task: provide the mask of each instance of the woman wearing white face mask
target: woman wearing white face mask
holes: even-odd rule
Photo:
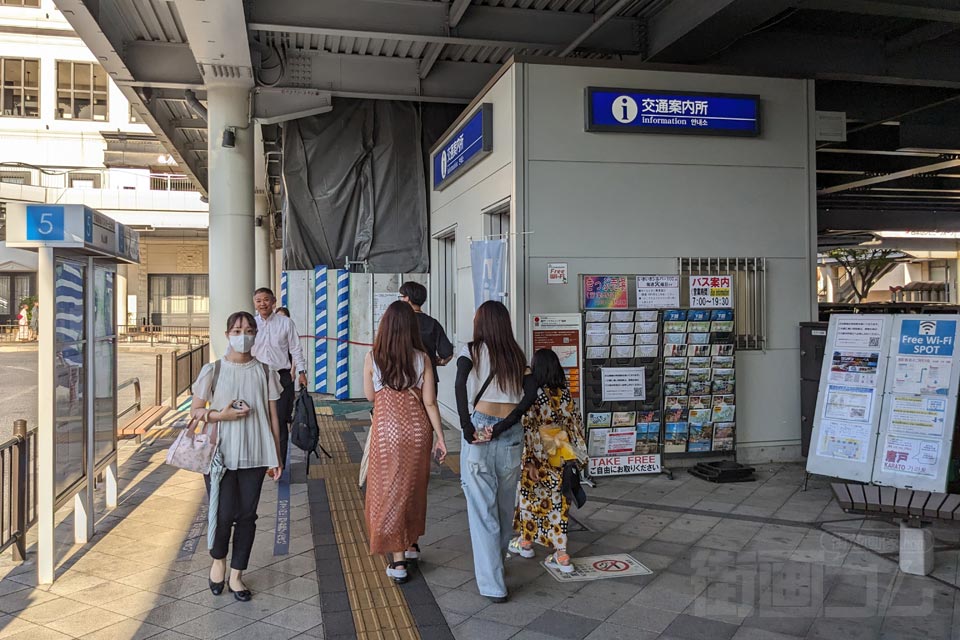
[[[193,418],[219,424],[219,456],[223,465],[214,464],[218,472],[205,477],[209,494],[213,480],[220,475],[214,532],[210,541],[210,554],[214,560],[209,575],[209,586],[213,595],[221,595],[226,581],[226,558],[232,530],[233,546],[228,588],[238,601],[249,601],[251,593],[242,581],[242,573],[247,567],[255,536],[258,504],[265,474],[278,481],[282,471],[279,454],[279,426],[277,402],[282,390],[278,373],[258,361],[250,353],[258,331],[255,319],[248,312],[236,312],[228,318],[226,334],[231,348],[223,358],[202,368],[194,385],[191,412]],[[212,503],[217,493],[212,492]]]

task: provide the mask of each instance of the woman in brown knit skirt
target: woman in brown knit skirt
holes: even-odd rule
[[[427,486],[429,481],[431,452],[442,462],[446,455],[431,363],[421,341],[416,315],[407,303],[399,301],[389,306],[381,320],[372,352],[366,356],[364,367],[364,388],[367,399],[375,403],[368,445],[368,468],[366,482],[365,512],[371,554],[388,554],[387,574],[396,582],[403,583],[408,579],[406,557],[418,557],[417,539],[425,532]]]

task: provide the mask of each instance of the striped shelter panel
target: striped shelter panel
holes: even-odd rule
[[[288,307],[288,276],[287,271],[281,271],[280,290],[280,305],[284,307]]]
[[[328,393],[328,296],[327,267],[317,266],[315,270],[315,345],[315,385],[314,392],[321,393]]]
[[[350,322],[349,311],[349,286],[350,274],[348,270],[337,270],[337,326],[336,367],[335,398],[340,399],[349,399],[349,328]]]

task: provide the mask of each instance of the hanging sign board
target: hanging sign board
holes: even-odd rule
[[[888,372],[889,335],[893,315],[838,315],[831,317],[823,363],[810,452],[807,462],[807,470],[812,473],[866,482],[871,480],[885,379]]]
[[[877,484],[926,491],[945,491],[952,446],[960,370],[954,360],[960,324],[956,316],[936,315],[896,316],[880,429],[872,480]]]
[[[477,111],[472,115],[457,129],[453,135],[445,140],[442,147],[432,155],[433,173],[433,188],[438,191],[442,190],[492,151],[493,142],[492,121],[492,103],[483,103]]]
[[[653,90],[588,87],[586,91],[586,132],[613,132],[708,135],[754,137],[760,135],[760,100],[758,96],[729,94],[707,94]]]
[[[732,293],[733,289],[733,280],[731,275],[698,275],[689,277],[689,308],[733,308],[733,303]]]
[[[637,275],[636,280],[636,309],[645,309],[675,308],[680,306],[680,275]]]
[[[579,401],[581,390],[581,371],[582,327],[580,314],[532,314],[530,318],[531,336],[531,343],[533,351],[541,349],[551,349],[556,353],[565,372],[571,397]]]

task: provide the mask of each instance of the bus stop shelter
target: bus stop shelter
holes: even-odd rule
[[[38,251],[38,290],[42,312],[39,319],[37,477],[38,576],[40,584],[53,583],[56,565],[54,531],[56,511],[74,501],[74,541],[86,544],[95,530],[94,500],[95,478],[104,476],[107,508],[117,505],[117,373],[116,268],[119,263],[139,263],[139,233],[84,205],[10,205],[7,210],[8,245]]]

